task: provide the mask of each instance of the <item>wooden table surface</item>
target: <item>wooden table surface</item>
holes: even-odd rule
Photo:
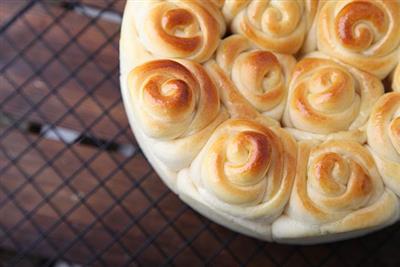
[[[161,264],[184,266],[201,266],[205,263],[218,266],[235,266],[248,264],[252,266],[351,266],[356,264],[366,266],[399,266],[400,224],[366,237],[332,244],[303,247],[280,245],[258,241],[232,232],[209,221],[187,207],[164,186],[147,162],[137,145],[129,128],[121,100],[118,82],[118,58],[119,22],[125,2],[106,0],[56,1],[1,0],[0,5],[0,238],[0,248],[17,251],[17,257],[6,263],[15,266],[27,255],[35,255],[52,260],[60,259],[90,266],[157,266]],[[100,16],[96,11],[105,9],[107,13]]]

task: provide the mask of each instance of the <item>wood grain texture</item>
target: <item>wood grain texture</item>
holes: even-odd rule
[[[59,6],[38,2],[6,30],[1,37],[0,69],[2,70],[0,97],[3,111],[15,117],[47,124],[54,124],[104,139],[113,139],[121,143],[131,143],[133,138],[129,131],[121,132],[128,124],[122,104],[119,88],[118,65],[118,55],[119,25],[111,22],[97,20],[93,21],[89,18],[72,11],[66,11]],[[0,17],[15,13],[20,6],[21,1],[6,1],[1,3]],[[36,37],[42,33],[40,39]],[[55,18],[60,20],[54,23]]]
[[[88,5],[102,9],[107,8],[117,12],[122,15],[123,11],[125,6],[126,0],[81,0],[80,3]]]
[[[11,234],[16,244],[7,239],[0,245],[11,248],[28,249],[30,253],[36,253],[42,256],[50,257],[55,255],[71,242],[77,239],[77,234],[87,230],[87,234],[70,249],[65,251],[66,257],[73,261],[85,261],[93,255],[93,251],[99,251],[123,231],[135,218],[148,208],[148,214],[139,222],[145,224],[146,229],[159,228],[164,222],[149,199],[135,186],[136,182],[148,172],[150,167],[141,153],[128,159],[116,154],[112,154],[93,148],[77,144],[66,149],[65,145],[58,141],[48,140],[14,129],[0,141],[1,148],[0,161],[2,190],[0,190],[0,222],[3,230]],[[146,237],[139,228],[133,227],[123,237],[123,242],[131,249],[139,248]],[[152,172],[143,182],[142,187],[151,182],[153,192],[165,192],[166,188]],[[124,253],[117,245],[115,252],[105,259],[114,267],[125,262]],[[163,207],[164,213],[172,215],[182,204],[176,200],[174,205]],[[33,143],[37,143],[36,147],[23,151]],[[40,242],[43,233],[48,233],[46,239]],[[37,246],[29,248],[34,242],[38,242]],[[122,203],[116,203],[118,197]],[[91,247],[92,251],[88,250],[87,245]],[[96,191],[91,191],[97,187]]]

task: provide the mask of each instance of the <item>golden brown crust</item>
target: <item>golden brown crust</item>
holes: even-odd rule
[[[321,51],[339,59],[346,63],[373,74],[384,79],[395,66],[400,58],[400,27],[398,27],[400,20],[400,1],[387,0],[373,1],[367,0],[359,1],[354,0],[352,1],[326,1],[319,13],[317,20],[318,30],[317,29],[318,47]]]
[[[379,170],[387,186],[400,196],[400,92],[394,92],[383,95],[375,105],[372,111],[368,124],[367,132],[368,142],[377,164]]]
[[[135,25],[138,36],[143,46],[152,54],[156,57],[185,58],[201,62],[205,61],[211,57],[217,47],[221,37],[225,31],[225,23],[221,11],[222,3],[215,1],[177,0],[179,1],[132,1],[134,6],[132,10],[135,21]]]
[[[312,0],[304,0],[299,1],[250,1],[246,7],[240,6],[242,9],[234,18],[232,24],[232,29],[234,33],[239,33],[243,35],[260,48],[269,50],[280,53],[293,54],[300,50],[306,38],[308,32],[313,22],[318,6],[318,1]]]
[[[217,88],[207,73],[200,64],[194,62],[182,60],[153,60],[138,66],[131,71],[128,77],[128,86],[134,110],[134,114],[141,129],[149,138],[166,142],[179,147],[177,139],[181,141],[182,150],[193,141],[198,149],[205,143],[207,136],[203,131],[210,132],[209,128],[214,129],[216,120],[220,122],[227,116],[221,107]],[[174,169],[178,166],[186,166],[191,157],[176,147],[176,164],[172,164]],[[161,150],[167,148],[165,142],[154,146],[155,151],[159,145]],[[185,155],[189,157],[180,161]],[[197,150],[193,149],[190,153]],[[160,151],[161,158],[163,153]]]
[[[226,73],[230,77],[239,93],[243,97],[259,112],[280,121],[284,109],[290,77],[296,61],[292,56],[278,54],[265,50],[253,49],[245,37],[238,35],[232,35],[222,41],[217,51],[216,56],[217,62]]]
[[[296,145],[293,138],[282,129],[274,127],[270,128],[251,120],[237,119],[230,119],[218,127],[202,151],[192,164],[190,173],[198,191],[202,194],[206,202],[222,212],[243,218],[251,218],[269,221],[280,214],[289,196],[295,171],[296,159]]]
[[[393,193],[385,189],[372,157],[366,148],[356,142],[341,140],[332,140],[319,144],[308,142],[300,142],[298,158],[302,158],[297,165],[296,176],[291,197],[286,211],[289,218],[311,225],[318,226],[322,235],[326,231],[332,233],[354,230],[377,226],[398,217],[398,205],[397,200]]]
[[[383,94],[383,86],[381,82],[373,76],[346,66],[320,54],[315,53],[305,58],[298,63],[295,68],[289,89],[289,94],[284,119],[285,126],[296,129],[298,139],[311,139],[315,138],[323,140],[330,138],[349,138],[363,142],[365,138],[360,138],[360,131],[363,132],[362,128],[366,123],[373,104],[374,104],[379,96]]]
[[[169,139],[178,137],[186,133],[195,132],[207,126],[218,114],[220,107],[218,92],[214,84],[201,66],[193,62],[185,61],[180,62],[171,60],[154,60],[141,65],[133,69],[130,73],[128,83],[134,104],[137,106],[138,116],[142,124],[142,128],[146,134],[152,137],[164,139]]]
[[[361,28],[357,36],[353,31],[359,21],[363,20],[370,21],[373,26],[380,32],[388,31],[385,15],[383,10],[376,8],[375,5],[369,2],[355,2],[345,6],[337,15],[335,23],[335,29],[339,42],[346,48],[356,51],[361,51],[369,47],[373,41],[372,33],[365,28]]]

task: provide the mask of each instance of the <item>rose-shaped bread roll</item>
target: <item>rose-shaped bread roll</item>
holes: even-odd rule
[[[179,190],[184,194],[197,194],[199,199],[214,212],[225,218],[233,218],[236,224],[244,226],[253,231],[253,235],[258,232],[264,236],[258,236],[264,239],[269,239],[269,225],[276,217],[280,215],[289,197],[295,172],[296,160],[296,144],[293,138],[280,127],[267,127],[255,121],[244,119],[230,119],[219,126],[212,135],[207,143],[191,165],[190,169],[179,180]],[[188,184],[196,189],[188,189]]]
[[[145,137],[145,142],[150,148],[155,157],[171,170],[176,171],[188,166],[208,139],[215,127],[227,118],[227,114],[220,105],[218,92],[213,82],[200,64],[191,61],[181,60],[154,60],[138,66],[131,71],[128,77],[128,87],[135,125],[138,129],[135,133],[142,132]]]
[[[373,105],[383,93],[383,84],[374,76],[328,58],[325,58],[322,54],[314,53],[298,62],[295,68],[289,88],[288,100],[283,120],[284,124],[297,139],[315,139],[319,140],[348,138],[362,142],[366,141],[365,125]]]
[[[371,113],[367,129],[368,143],[373,156],[374,156],[377,166],[386,185],[394,191],[400,197],[400,92],[392,92],[382,96],[375,105]]]
[[[392,77],[392,87],[393,91],[397,91],[400,92],[400,63],[399,63],[394,71],[393,70]]]
[[[382,0],[378,1],[364,0],[348,0],[344,1],[328,1],[322,6],[317,19],[317,37],[318,47],[321,51],[341,60],[346,63],[373,74],[382,79],[394,68],[400,57],[400,1],[396,0]]]
[[[227,109],[229,113],[232,118],[238,118],[254,120],[259,122],[265,125],[272,126],[279,126],[279,122],[271,117],[261,115],[253,105],[244,98],[230,78],[227,72],[214,60],[211,60],[205,64],[206,69],[214,81],[219,90],[221,99],[222,102]]]
[[[134,25],[129,25],[136,28],[131,34],[136,34],[142,46],[151,54],[155,57],[160,58],[166,57],[171,58],[179,58],[190,59],[199,62],[203,62],[210,58],[216,49],[223,34],[224,34],[226,25],[222,13],[220,9],[222,4],[217,1],[207,0],[198,1],[192,0],[154,0],[150,1],[128,1],[128,5],[133,6],[130,10]]]
[[[290,77],[296,62],[293,56],[287,55],[281,55],[268,51],[256,49],[252,49],[246,38],[240,35],[232,35],[222,41],[217,51],[216,57],[216,61],[231,79],[242,96],[258,111],[279,121],[281,118],[285,106],[287,94],[287,88],[289,84]]]
[[[312,31],[308,39],[307,34],[312,27],[314,19],[318,6],[318,1],[314,0],[304,0],[282,1],[269,0],[261,1],[246,1],[243,3],[239,0],[234,0],[232,3],[228,0],[223,9],[226,18],[229,12],[238,14],[233,19],[231,27],[233,32],[242,34],[254,44],[260,48],[280,53],[293,54],[297,52],[304,46],[309,47],[304,50],[310,51],[313,47],[315,37]]]
[[[399,217],[399,201],[393,192],[384,187],[383,183],[372,157],[368,150],[359,143],[347,140],[332,140],[319,144],[314,144],[309,141],[304,141],[299,143],[298,161],[295,180],[292,193],[284,215],[273,224],[273,236],[278,240],[289,242],[297,238],[296,243],[310,243],[341,239],[362,234],[395,222]]]

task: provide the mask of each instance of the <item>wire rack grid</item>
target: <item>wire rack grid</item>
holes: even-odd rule
[[[121,16],[125,2],[120,0],[2,0],[0,4],[0,258],[0,265],[11,266],[184,266],[327,266],[400,266],[400,223],[362,238],[329,244],[309,246],[290,246],[258,241],[230,231],[211,222],[190,209],[163,185],[146,160],[134,139],[125,116],[119,91],[118,70],[118,45]]]

